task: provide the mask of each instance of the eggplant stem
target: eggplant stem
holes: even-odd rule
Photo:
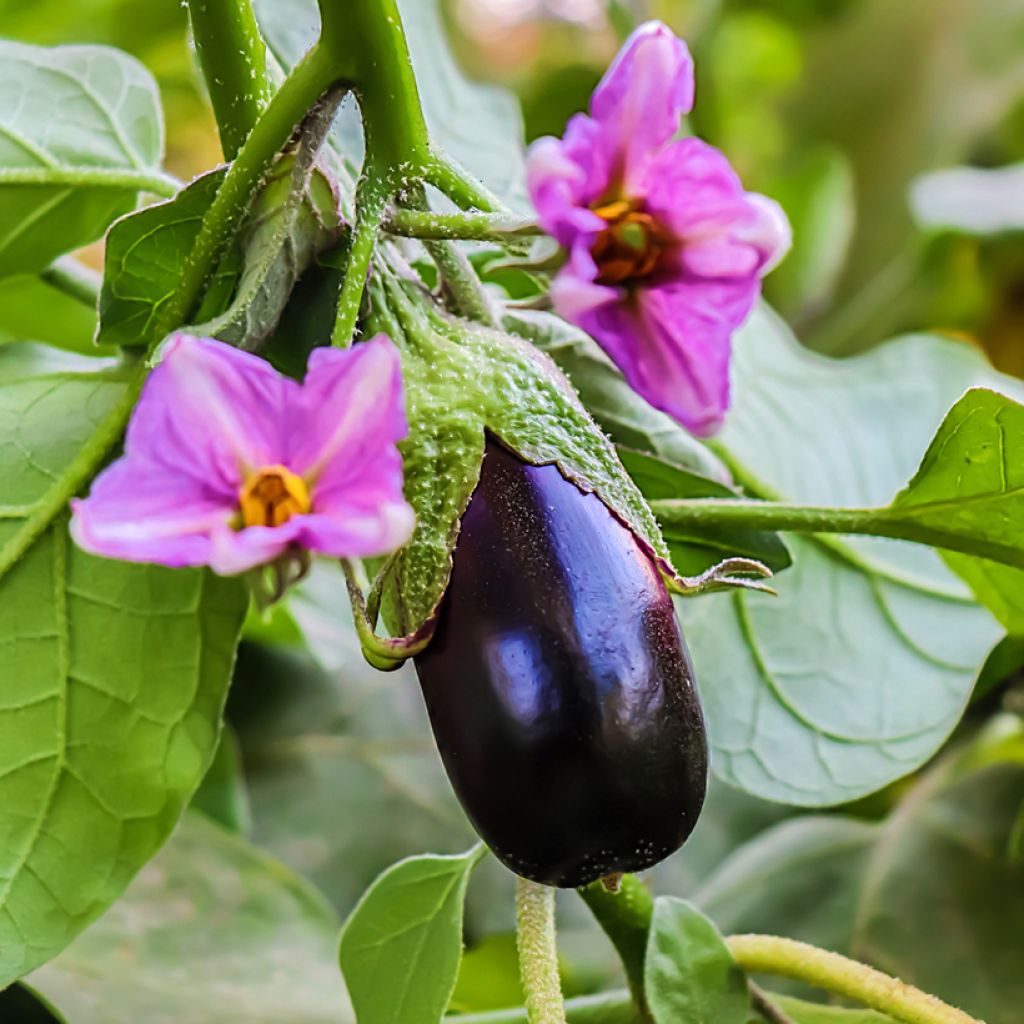
[[[682,596],[694,596],[698,594],[733,589],[743,589],[761,592],[777,597],[777,591],[762,581],[773,576],[772,570],[757,560],[737,557],[727,559],[713,566],[700,575],[693,577],[670,576],[666,578],[666,585],[672,593]]]
[[[529,1024],[566,1024],[565,1008],[560,983],[555,935],[555,889],[517,876],[516,899],[517,943],[521,982],[524,993]]]
[[[374,623],[368,614],[366,600],[360,585],[356,568],[349,559],[341,559],[341,566],[344,573],[355,625],[364,657],[372,666],[382,671],[392,671],[398,669],[407,660],[422,652],[432,639],[437,619],[433,616],[414,632],[401,637],[393,638],[381,637],[375,633]]]

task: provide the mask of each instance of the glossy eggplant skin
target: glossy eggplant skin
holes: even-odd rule
[[[704,799],[707,770],[706,734],[691,665],[669,596],[656,567],[632,533],[593,494],[584,494],[553,466],[529,466],[495,442],[489,440],[478,487],[463,518],[450,581],[433,641],[415,662],[438,748],[454,789],[475,828],[498,858],[515,873],[545,884],[572,888],[613,873],[646,869],[678,849],[694,827]]]

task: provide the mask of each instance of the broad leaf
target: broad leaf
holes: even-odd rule
[[[195,812],[188,813],[164,850],[140,874],[120,901],[59,957],[31,975],[28,983],[76,1024],[177,1024],[195,1021],[204,1024],[280,1024],[345,1024],[350,1018],[336,962],[337,919],[316,890],[284,866]]]
[[[92,341],[96,327],[96,311],[48,284],[38,275],[14,275],[0,280],[0,344],[16,341],[31,341],[40,342],[89,355],[106,355],[111,351],[97,348]]]
[[[999,636],[998,626],[934,551],[879,539],[791,538],[794,566],[777,579],[778,598],[739,594],[710,596],[682,604],[681,611],[703,689],[717,772],[729,782],[766,798],[807,805],[837,803],[863,795],[916,768],[939,747],[959,718],[986,655]],[[824,506],[883,506],[916,469],[920,455],[947,409],[969,387],[996,377],[978,353],[964,345],[924,336],[897,340],[856,359],[836,362],[802,351],[779,320],[760,310],[736,338],[734,407],[716,444],[746,488],[756,494]]]
[[[922,227],[937,229],[950,229],[981,236],[1024,230],[1024,163],[1001,168],[955,167],[931,172],[917,179],[911,189],[911,204],[915,218]]]
[[[943,998],[991,1024],[1016,1024],[1024,991],[1024,950],[1019,941],[1019,922],[1024,914],[1024,863],[1014,857],[1012,845],[1024,790],[1024,761],[1019,726],[1013,735],[948,761],[923,778],[881,826],[839,818],[820,818],[787,822],[759,836],[728,859],[695,898],[726,932],[767,931],[799,938],[861,959]],[[922,929],[920,921],[942,922],[940,927]]]
[[[645,993],[655,1024],[746,1024],[749,998],[745,975],[736,965],[716,926],[691,904],[686,901],[670,897],[659,897],[655,902],[645,961]]]
[[[156,85],[142,64],[118,50],[94,46],[38,47],[0,40],[0,234],[0,276],[41,270],[59,255],[97,239],[115,218],[133,208],[140,192],[168,189],[159,172],[163,141],[162,121]]]
[[[124,393],[123,379],[111,371],[15,378],[0,385],[0,477],[4,482],[0,538],[0,654],[4,683],[0,706],[0,986],[52,957],[119,895],[131,878],[165,839],[212,757],[245,599],[242,585],[198,571],[178,571],[100,560],[71,545],[64,512],[34,530],[32,521],[82,445]]]
[[[437,0],[399,0],[425,115],[433,139],[456,160],[485,183],[497,195],[514,209],[529,209],[525,196],[521,117],[516,99],[505,90],[469,81],[455,63],[445,35]],[[319,18],[316,0],[256,0],[255,6],[262,30],[273,52],[285,67],[293,66],[313,42],[318,34]],[[334,134],[340,151],[353,160],[360,160],[358,115],[352,105],[345,105]]]
[[[460,856],[419,855],[392,866],[373,883],[347,920],[341,935],[340,961],[359,1024],[422,1024],[441,1020],[456,984],[462,952],[463,901],[470,874],[486,850],[480,845]]]

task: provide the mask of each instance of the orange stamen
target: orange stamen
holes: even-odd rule
[[[280,526],[295,515],[309,513],[311,503],[308,488],[304,480],[280,464],[261,468],[252,474],[245,483],[240,493],[239,502],[242,524],[246,526]]]

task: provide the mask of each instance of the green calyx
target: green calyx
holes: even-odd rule
[[[668,552],[649,507],[619,461],[613,445],[593,421],[566,378],[548,358],[524,340],[447,315],[416,279],[400,276],[381,263],[371,288],[368,333],[384,331],[401,349],[410,435],[400,446],[404,460],[405,492],[417,515],[417,526],[410,543],[388,562],[380,581],[382,615],[387,628],[397,636],[414,634],[434,615],[446,588],[461,518],[476,487],[488,432],[530,464],[554,464],[583,491],[596,493],[670,573]]]

